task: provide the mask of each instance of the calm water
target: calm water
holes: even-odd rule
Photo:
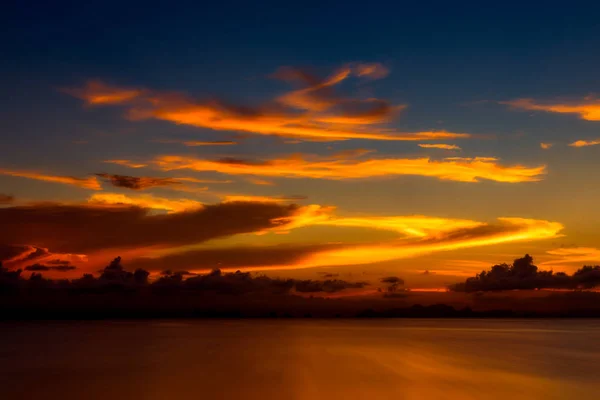
[[[171,322],[112,322],[0,323],[0,398],[5,399],[287,399],[527,399],[591,399],[600,397],[600,320],[535,321],[391,320],[297,320],[251,321],[200,320]]]

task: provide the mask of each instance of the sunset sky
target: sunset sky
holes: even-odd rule
[[[383,9],[363,3],[343,6],[319,2],[299,10],[293,4],[277,2],[176,6],[126,7],[119,3],[81,2],[68,5],[13,6],[3,11],[2,61],[0,68],[0,258],[9,269],[36,263],[77,266],[73,271],[51,271],[50,276],[71,277],[96,271],[120,254],[126,267],[198,271],[213,269],[263,271],[266,275],[315,278],[328,274],[369,279],[392,275],[403,277],[410,287],[441,287],[529,252],[543,268],[571,272],[585,264],[600,263],[600,73],[600,4],[585,9],[530,6],[524,3],[470,6],[417,4]]]

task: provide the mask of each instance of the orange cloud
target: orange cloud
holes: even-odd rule
[[[285,158],[262,161],[250,161],[228,158],[217,160],[206,160],[189,157],[164,155],[157,158],[155,162],[162,170],[188,169],[198,171],[214,171],[231,175],[251,175],[275,177],[328,179],[335,180],[412,175],[434,177],[440,179],[467,182],[476,182],[483,179],[509,183],[539,181],[545,172],[545,166],[527,167],[519,165],[507,166],[500,165],[495,158],[451,158],[440,160],[433,160],[429,158],[400,159],[394,158],[378,158],[363,160],[345,160],[336,158],[293,156]]]
[[[559,237],[563,227],[560,223],[548,221],[518,218],[499,218],[496,224],[465,220],[422,216],[350,217],[338,217],[334,215],[335,208],[316,205],[297,208],[292,214],[271,221],[279,226],[264,229],[263,231],[286,232],[293,229],[318,225],[351,226],[388,230],[400,233],[403,237],[396,240],[380,244],[360,243],[346,244],[342,242],[321,243],[317,245],[300,245],[245,247],[229,247],[213,249],[162,251],[151,258],[161,265],[176,260],[183,261],[192,268],[207,268],[206,258],[224,260],[223,269],[252,271],[271,270],[291,270],[317,267],[368,264],[420,256],[437,252],[523,241],[533,241]]]
[[[574,147],[583,147],[592,146],[600,144],[600,140],[590,140],[592,141],[584,140],[579,140],[569,144],[569,146]]]
[[[235,145],[239,142],[231,141],[185,141],[166,139],[160,139],[158,140],[154,140],[154,142],[163,143],[177,143],[182,144],[189,147],[210,146],[224,146]]]
[[[142,168],[147,167],[147,164],[132,162],[134,161],[120,159],[117,159],[113,160],[107,160],[103,162],[108,163],[115,164],[119,165],[124,166],[131,168]]]
[[[260,203],[265,202],[269,203],[270,202],[280,203],[289,202],[293,202],[306,199],[306,196],[265,196],[243,195],[226,195],[222,197],[222,203],[239,202],[258,202]]]
[[[16,177],[20,177],[50,182],[72,185],[82,188],[94,190],[101,190],[101,185],[95,177],[81,178],[66,176],[59,176],[47,175],[36,172],[11,170],[5,169],[0,169],[0,174]]]
[[[247,177],[247,181],[256,185],[267,186],[271,186],[275,185],[275,183],[271,181],[266,180],[252,177],[248,178]]]
[[[594,99],[588,97],[581,101],[577,101],[566,103],[538,103],[532,99],[528,98],[517,99],[511,101],[501,102],[501,104],[505,104],[518,109],[542,111],[549,112],[558,113],[577,114],[582,119],[590,121],[600,121],[600,100]]]
[[[562,224],[548,221],[519,218],[499,218],[500,225],[483,225],[472,228],[452,230],[443,235],[433,238],[426,238],[422,240],[409,242],[402,241],[377,245],[362,245],[338,249],[326,250],[314,253],[297,263],[297,268],[307,268],[319,266],[332,266],[368,264],[418,256],[442,251],[446,251],[521,241],[539,240],[559,237],[559,232],[564,228]]]
[[[540,142],[540,147],[545,150],[547,150],[554,146],[553,145],[552,143],[546,143],[542,142],[541,144]]]
[[[419,147],[424,148],[433,148],[437,149],[454,150],[461,150],[460,146],[455,145],[443,144],[418,144]]]
[[[102,193],[93,195],[88,199],[88,203],[99,205],[132,205],[144,208],[159,210],[164,210],[170,213],[182,212],[186,211],[195,210],[202,208],[203,204],[197,201],[186,199],[168,199],[145,194],[132,196],[114,193]]]
[[[574,247],[572,248],[560,248],[547,251],[548,255],[559,257],[559,259],[551,260],[541,263],[541,265],[559,265],[576,263],[595,262],[600,262],[600,249],[585,247]]]
[[[104,105],[119,104],[133,100],[141,96],[144,92],[144,90],[123,88],[110,86],[98,80],[91,80],[83,88],[75,89],[63,89],[64,92],[81,99],[92,105]]]
[[[427,132],[405,133],[382,127],[381,124],[387,123],[406,106],[391,104],[385,100],[373,98],[361,99],[343,97],[334,93],[334,87],[351,77],[377,79],[387,75],[387,69],[379,64],[348,64],[337,70],[330,76],[323,79],[292,68],[280,70],[275,76],[282,79],[300,83],[302,88],[287,93],[263,105],[252,107],[231,105],[216,101],[197,101],[180,94],[155,92],[147,90],[110,87],[99,82],[92,82],[82,89],[74,89],[67,92],[91,104],[119,104],[128,108],[129,119],[158,119],[175,123],[222,131],[250,132],[255,134],[281,136],[296,139],[320,141],[334,141],[352,139],[391,140],[422,140],[468,138],[470,134],[446,132]],[[215,142],[190,142],[185,145],[214,145]]]

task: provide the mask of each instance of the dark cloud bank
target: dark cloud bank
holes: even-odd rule
[[[254,232],[275,227],[292,217],[298,206],[272,203],[233,202],[206,206],[200,209],[186,212],[156,215],[143,208],[127,206],[104,206],[45,204],[0,208],[0,220],[2,224],[0,231],[0,243],[8,244],[12,243],[23,244],[50,249],[57,253],[85,253],[97,250],[158,245],[169,246],[203,242],[211,239],[243,233]]]

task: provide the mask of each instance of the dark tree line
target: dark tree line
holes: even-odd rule
[[[351,288],[362,288],[368,284],[364,282],[349,282],[338,279],[314,280],[304,280],[271,278],[264,275],[255,275],[245,272],[224,273],[216,268],[206,275],[194,274],[187,271],[163,271],[158,279],[149,282],[150,273],[143,269],[137,269],[132,272],[127,270],[123,267],[121,257],[117,257],[101,271],[98,278],[91,274],[85,274],[80,278],[71,280],[65,279],[54,280],[45,278],[40,271],[49,271],[36,264],[24,270],[33,271],[27,280],[23,276],[23,270],[10,270],[0,265],[0,293],[21,291],[58,290],[62,289],[74,292],[86,292],[97,293],[122,291],[150,290],[161,293],[174,293],[180,291],[196,291],[213,292],[221,294],[267,293],[276,294],[287,294],[293,291],[301,293],[313,293],[322,292],[331,293]]]
[[[584,266],[576,271],[571,275],[561,272],[555,273],[551,270],[539,270],[531,256],[527,254],[523,257],[517,259],[510,265],[505,263],[492,266],[489,271],[483,271],[474,277],[467,278],[465,282],[458,283],[450,286],[450,290],[461,292],[496,291],[502,290],[529,289],[590,289],[600,285],[600,266]]]

